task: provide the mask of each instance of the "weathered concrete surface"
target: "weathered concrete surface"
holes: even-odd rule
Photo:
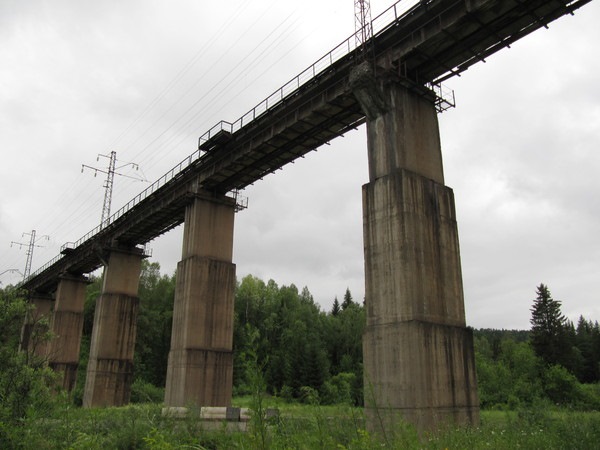
[[[182,258],[178,265],[174,306],[171,348],[169,356],[165,396],[166,407],[201,406],[231,406],[233,366],[233,315],[235,276],[235,265],[231,263],[233,246],[234,203],[227,198],[216,199],[198,198],[186,209]]]
[[[430,99],[413,94],[389,77],[372,83],[358,84],[359,98],[368,97],[370,92],[380,97],[376,105],[384,104],[367,120],[370,182],[363,187],[363,206],[367,323],[363,339],[365,384],[365,404],[369,428],[390,433],[401,417],[423,431],[446,425],[478,423],[479,413],[471,332],[465,327],[465,320],[459,247],[453,193],[444,183],[438,124],[434,106]]]
[[[75,387],[79,359],[81,339],[83,327],[83,320],[84,306],[86,294],[87,278],[67,275],[63,275],[60,279],[55,296],[54,312],[51,317],[50,327],[53,337],[49,344],[49,348],[47,357],[49,366],[58,373],[63,374],[60,383],[65,390],[70,391]]]
[[[129,403],[131,383],[133,378],[133,361],[136,333],[136,323],[139,301],[137,294],[143,254],[137,249],[112,249],[104,273],[102,292],[96,303],[94,321],[83,401],[83,407],[112,406],[120,406]]]
[[[29,300],[31,307],[26,316],[21,330],[20,343],[20,351],[26,351],[40,358],[45,359],[47,358],[49,343],[43,339],[43,335],[49,330],[49,321],[51,317],[54,302],[51,294],[41,293],[34,293]]]

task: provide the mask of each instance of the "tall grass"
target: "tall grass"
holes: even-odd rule
[[[162,416],[160,404],[133,405],[121,408],[87,409],[75,408],[66,401],[58,404],[53,412],[38,416],[33,412],[20,426],[18,437],[6,448],[25,449],[226,449],[331,449],[346,450],[373,449],[516,449],[597,449],[600,442],[600,412],[576,412],[565,410],[549,410],[547,406],[515,411],[482,411],[481,426],[474,428],[445,430],[420,437],[410,425],[399,424],[393,436],[388,436],[386,441],[365,431],[362,409],[345,406],[329,406],[288,404],[279,399],[264,396],[259,408],[274,407],[280,410],[279,418],[271,422],[260,422],[255,425],[261,428],[246,433],[226,431],[224,427],[215,431],[206,430],[193,411],[184,419],[175,419]],[[234,399],[236,406],[249,406],[256,402],[255,398]]]

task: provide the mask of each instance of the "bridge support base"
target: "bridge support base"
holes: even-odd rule
[[[51,294],[41,293],[34,293],[28,302],[32,305],[26,316],[21,330],[20,345],[20,350],[29,352],[34,355],[42,359],[46,359],[48,355],[48,342],[43,339],[43,335],[48,331],[49,323],[44,323],[43,319],[50,320],[52,313],[53,299]]]
[[[365,384],[364,393],[368,425],[373,431],[390,434],[401,419],[411,422],[419,431],[435,430],[444,425],[474,424],[478,422],[479,414],[472,337],[465,325],[465,320],[458,236],[452,190],[444,186],[440,143],[436,112],[432,100],[414,94],[389,78],[360,88],[359,99],[376,95],[378,101],[371,103],[367,122],[370,182],[363,187],[363,207],[367,324],[363,339]]]
[[[169,356],[165,395],[165,407],[204,406],[231,406],[233,367],[233,315],[235,276],[235,265],[231,263],[233,246],[234,201],[224,197],[218,200],[209,198],[197,198],[186,210],[182,261],[178,263],[173,318],[171,348]]]
[[[136,333],[136,323],[139,301],[137,296],[143,253],[137,249],[111,249],[108,264],[104,270],[104,279],[101,296],[97,299],[83,401],[83,407],[114,406],[122,406],[129,402],[131,385],[133,377],[133,361]]]
[[[63,275],[60,279],[55,296],[54,310],[50,324],[51,331],[54,336],[49,345],[48,358],[49,367],[58,373],[62,374],[62,378],[59,383],[64,389],[70,392],[75,386],[78,366],[83,325],[83,317],[86,292],[87,278],[67,275]]]

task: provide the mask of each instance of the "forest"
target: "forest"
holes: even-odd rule
[[[365,314],[363,302],[346,289],[343,298],[335,298],[330,312],[322,310],[307,288],[299,289],[294,285],[280,286],[273,280],[265,281],[250,275],[238,281],[235,296],[234,339],[234,397],[242,402],[259,396],[280,405],[316,405],[321,408],[359,407],[363,404],[362,342]],[[524,412],[527,419],[550,409],[587,413],[600,410],[600,328],[597,321],[579,316],[576,324],[564,317],[561,311],[561,302],[553,299],[547,286],[539,284],[531,301],[531,329],[525,330],[473,329],[479,398],[483,411]],[[88,287],[77,386],[72,394],[58,393],[52,386],[53,375],[45,365],[27,352],[18,352],[19,330],[28,305],[17,291],[9,287],[0,292],[0,448],[21,448],[23,425],[40,411],[55,409],[80,410],[96,299],[99,295],[101,279],[94,279]],[[161,274],[159,264],[144,261],[139,289],[140,304],[131,403],[160,405],[163,397],[170,340],[175,276]],[[147,436],[138,438],[138,444],[121,448],[179,448],[150,445]],[[596,413],[591,424],[592,436],[600,437],[600,419]],[[41,325],[40,338],[50,338],[46,329]],[[57,406],[57,397],[62,396],[62,406]],[[344,449],[352,446],[335,442]],[[257,393],[257,373],[260,379]],[[250,448],[267,448],[260,445]]]

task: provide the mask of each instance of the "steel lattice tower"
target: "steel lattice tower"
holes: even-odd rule
[[[36,247],[42,247],[36,244],[36,231],[35,229],[28,233],[23,233],[23,237],[27,235],[31,236],[28,244],[21,242],[11,241],[11,247],[14,245],[18,245],[20,249],[24,246],[27,248],[26,253],[26,262],[23,277],[24,282],[30,276],[33,256],[35,246]],[[49,239],[49,235],[45,235],[37,238],[38,239]]]
[[[101,227],[104,228],[108,224],[108,220],[110,216],[112,194],[114,178],[116,161],[116,151],[111,151],[110,155],[109,164],[107,172],[107,177],[105,182],[103,186],[105,189],[105,193],[102,211],[101,220]]]
[[[372,37],[371,10],[369,0],[355,0],[354,3],[355,25],[355,45],[357,49],[365,45],[368,40]],[[363,57],[367,53],[363,51]]]

